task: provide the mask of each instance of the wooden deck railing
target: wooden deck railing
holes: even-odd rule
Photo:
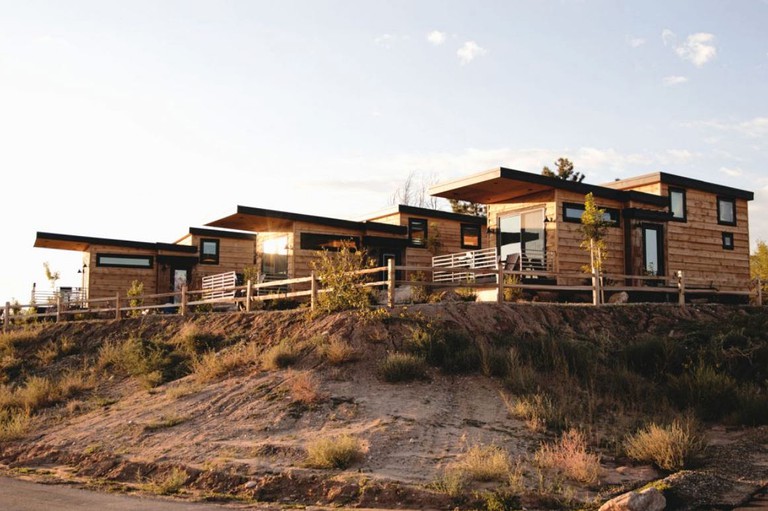
[[[360,285],[387,289],[386,306],[395,306],[395,290],[399,285],[424,286],[435,288],[462,287],[492,289],[496,291],[496,302],[504,302],[504,290],[511,289],[546,291],[572,291],[592,292],[594,305],[604,304],[604,292],[638,292],[677,295],[679,305],[685,306],[690,295],[701,294],[755,297],[758,304],[762,304],[762,284],[759,280],[737,283],[733,281],[686,277],[681,270],[673,276],[660,276],[608,274],[597,276],[581,273],[563,273],[525,270],[511,271],[500,267],[492,270],[493,279],[482,282],[473,277],[461,282],[452,281],[436,282],[432,280],[431,273],[454,272],[464,275],[474,274],[489,276],[489,268],[458,268],[423,266],[397,266],[390,259],[387,266],[359,270],[352,273],[377,277],[384,275],[385,280],[371,280]],[[193,306],[225,304],[236,306],[240,310],[251,311],[255,302],[279,299],[308,297],[312,309],[316,306],[319,294],[333,291],[321,288],[321,283],[314,271],[310,276],[259,283],[248,282],[240,286],[229,286],[213,289],[190,290],[185,286],[178,292],[142,295],[129,297],[118,294],[112,297],[90,298],[83,302],[65,301],[59,296],[54,304],[41,307],[35,304],[26,305],[6,303],[1,310],[3,329],[6,333],[14,322],[20,323],[26,320],[48,319],[59,322],[68,317],[87,316],[122,318],[125,313],[137,311],[144,313],[155,310],[186,315]],[[397,272],[423,272],[427,281],[396,280]],[[573,285],[560,285],[551,283],[553,279],[566,279],[582,283]],[[290,291],[300,286],[308,289]],[[535,282],[536,277],[542,279],[542,283]],[[516,278],[505,279],[508,275]]]

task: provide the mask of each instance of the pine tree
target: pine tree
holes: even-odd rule
[[[557,168],[557,172],[552,171],[548,166],[544,166],[541,174],[545,176],[557,178],[564,180],[568,180],[581,183],[584,180],[585,176],[579,172],[574,172],[574,164],[569,159],[560,157],[555,163]]]

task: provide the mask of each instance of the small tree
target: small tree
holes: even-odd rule
[[[369,290],[361,285],[365,282],[365,276],[352,272],[371,267],[363,251],[353,251],[346,247],[342,247],[339,251],[320,251],[317,259],[312,262],[312,267],[323,286],[328,291],[318,294],[317,307],[319,311],[329,313],[350,309],[363,310],[368,309],[371,303]]]
[[[545,176],[578,182],[582,182],[584,180],[585,176],[579,172],[574,172],[574,164],[569,159],[560,157],[555,163],[557,170],[556,172],[552,171],[548,166],[544,166],[541,174]]]
[[[133,280],[130,287],[127,292],[127,295],[129,299],[129,306],[133,308],[134,307],[140,307],[143,303],[143,299],[141,298],[142,294],[143,296],[144,286],[143,282],[137,280]],[[138,317],[141,315],[141,311],[137,310],[131,310],[128,315],[131,317]]]
[[[585,196],[585,210],[581,218],[581,228],[583,236],[581,247],[589,252],[590,256],[590,264],[589,269],[593,277],[593,285],[597,288],[603,268],[603,263],[606,256],[605,235],[610,222],[606,217],[606,211],[597,207],[591,192]],[[602,302],[602,294],[597,292],[594,298],[596,304]]]
[[[440,203],[440,199],[436,197],[429,195],[428,191],[429,187],[437,183],[437,177],[433,174],[423,174],[419,176],[417,172],[411,171],[405,180],[395,191],[392,195],[390,201],[391,205],[407,205],[431,209],[439,209]]]
[[[753,279],[759,279],[763,294],[765,294],[768,289],[768,246],[765,241],[759,240],[754,253],[750,255],[750,274]]]
[[[56,283],[60,278],[60,272],[51,270],[49,263],[47,261],[43,263],[46,278],[49,282],[53,291],[56,287]]]

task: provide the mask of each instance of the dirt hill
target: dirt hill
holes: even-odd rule
[[[661,484],[672,507],[686,508],[739,504],[767,483],[768,435],[760,425],[767,423],[768,317],[762,309],[715,306],[681,307],[640,305],[605,307],[455,303],[397,308],[390,313],[345,313],[313,318],[305,311],[153,316],[122,320],[35,325],[0,339],[0,461],[10,473],[131,491],[147,491],[187,498],[297,505],[341,505],[378,508],[491,509],[596,507],[609,497],[671,475]],[[627,438],[649,424],[684,424],[697,441],[703,432],[709,447],[695,449],[675,468],[627,457]]]

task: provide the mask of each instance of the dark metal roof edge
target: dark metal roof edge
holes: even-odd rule
[[[754,200],[754,193],[750,191],[735,188],[723,185],[716,184],[682,176],[661,172],[659,172],[662,183],[678,186],[685,188],[691,188],[720,195],[744,199],[748,201]]]
[[[144,242],[128,240],[121,240],[105,238],[42,232],[37,231],[36,239],[45,239],[55,241],[62,241],[80,243],[85,243],[91,245],[101,245],[148,250],[160,250],[184,252],[197,252],[197,247],[192,246],[178,245],[170,243],[156,242]]]
[[[428,217],[439,218],[467,223],[475,223],[480,225],[484,225],[488,219],[484,216],[477,216],[445,211],[406,205],[398,205],[398,212],[403,213],[414,214]]]
[[[364,230],[370,230],[400,234],[408,231],[401,226],[376,222],[362,222],[312,215],[281,211],[237,205],[237,213],[242,214],[293,221],[297,221],[361,231]]]
[[[255,233],[236,232],[214,229],[210,229],[195,227],[189,227],[189,234],[203,236],[207,236],[227,238],[251,240],[255,240],[257,236]]]

